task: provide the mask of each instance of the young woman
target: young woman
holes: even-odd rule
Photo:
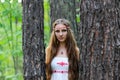
[[[79,48],[77,46],[76,41],[74,37],[73,33],[70,27],[70,22],[68,20],[64,19],[57,19],[53,24],[53,29],[51,35],[50,41],[48,47],[46,49],[46,72],[47,80],[78,80],[79,74]]]

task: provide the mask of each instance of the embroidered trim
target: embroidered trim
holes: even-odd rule
[[[62,66],[69,65],[67,63],[63,62],[60,62],[56,63]]]
[[[53,73],[68,73],[68,71],[60,71],[54,70]]]

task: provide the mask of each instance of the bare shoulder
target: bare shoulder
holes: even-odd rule
[[[76,50],[79,55],[79,51],[80,52],[78,47],[76,47]]]
[[[47,54],[49,50],[49,47],[46,47],[45,52]]]
[[[45,52],[46,57],[48,57],[49,51],[50,48],[48,47],[46,47]]]
[[[76,47],[77,55],[77,56],[79,60],[79,56],[80,52],[78,47]]]
[[[47,64],[49,60],[48,60],[50,55],[49,54],[49,47],[46,47],[45,52],[45,61]]]

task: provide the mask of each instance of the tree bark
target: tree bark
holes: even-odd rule
[[[120,80],[120,1],[118,0],[81,0],[80,9],[80,18],[81,20],[79,29],[78,27],[79,34],[79,38],[80,44],[79,42],[80,52],[80,79],[78,80]]]
[[[51,25],[52,27],[52,24],[55,20],[59,18],[63,18],[68,19],[71,23],[72,30],[73,30],[76,35],[77,35],[77,28],[76,13],[75,0],[50,0],[50,11]]]
[[[23,0],[23,28],[22,26],[23,34],[23,47],[24,61],[24,65],[23,63],[24,69],[24,80],[45,80],[45,60],[44,43],[44,24],[43,22],[44,18],[43,1],[44,0]]]

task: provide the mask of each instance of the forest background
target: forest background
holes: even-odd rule
[[[57,18],[61,17],[61,16],[68,19],[72,22],[72,26],[78,45],[80,49],[80,62],[79,66],[80,70],[79,72],[80,78],[79,80],[120,80],[120,26],[120,1],[118,0],[23,0],[23,4],[21,0],[0,0],[0,80],[45,80],[44,67],[44,49],[48,43],[50,34],[50,30],[51,22],[52,22]],[[39,13],[36,11],[38,11],[42,14],[37,14]],[[43,29],[43,24],[44,26],[44,32]],[[44,20],[44,24],[42,23],[43,21]],[[44,10],[43,12],[43,8],[44,6]],[[44,34],[44,38],[43,40],[43,36]],[[43,17],[44,14],[44,18]]]
[[[23,60],[22,43],[22,4],[21,0],[1,0],[0,3],[0,80],[23,80]],[[45,24],[44,26],[45,34],[44,38],[45,36],[45,42],[47,45],[49,38],[49,31],[50,33],[49,24],[49,5],[48,0],[44,0],[44,6],[45,10],[44,19]]]

